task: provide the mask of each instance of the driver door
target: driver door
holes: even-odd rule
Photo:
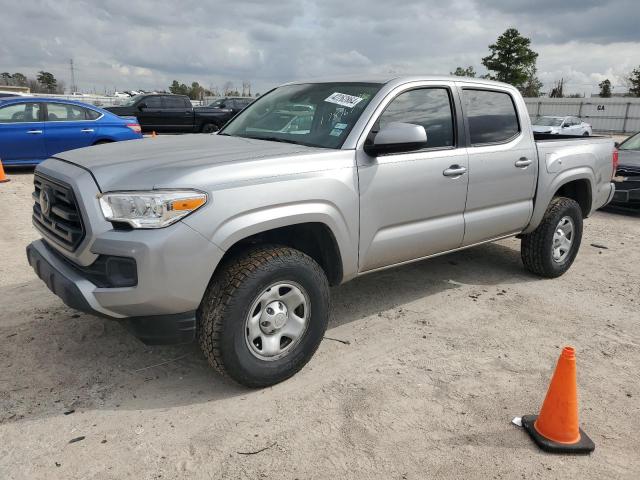
[[[373,158],[361,149],[357,150],[360,200],[360,229],[359,272],[365,272],[455,249],[461,246],[464,234],[464,216],[468,179],[468,155],[462,140],[459,99],[453,84],[426,84],[417,88],[399,89],[389,95],[381,107],[382,111],[370,128],[369,139],[388,123],[401,122],[423,125],[427,134],[427,147],[421,150],[381,155]],[[453,169],[464,173],[451,176]]]

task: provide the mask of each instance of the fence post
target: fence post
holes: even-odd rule
[[[540,116],[540,112],[542,101],[538,101],[536,117],[539,117]]]
[[[627,125],[627,121],[630,108],[631,102],[627,102],[626,107],[622,131],[623,129],[623,133],[627,133],[626,127]]]

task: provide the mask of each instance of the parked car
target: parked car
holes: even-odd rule
[[[542,133],[562,135],[571,135],[588,136],[592,135],[592,128],[590,124],[583,122],[578,118],[573,116],[540,116],[533,123],[533,131],[536,133]]]
[[[253,99],[245,97],[228,97],[216,100],[208,105],[203,107],[195,107],[196,114],[206,115],[210,122],[204,130],[207,134],[218,130],[239,112],[251,103]]]
[[[619,157],[619,163],[616,174],[616,191],[612,203],[622,205],[634,207],[640,207],[640,131],[618,145]]]
[[[47,158],[64,151],[105,143],[142,138],[141,129],[135,118],[122,118],[102,109],[79,101],[34,97],[10,97],[0,99],[0,158],[4,165],[36,165]]]
[[[559,277],[571,267],[580,247],[584,219],[613,197],[614,143],[609,137],[535,139],[523,97],[510,85],[478,79],[416,76],[282,85],[259,98],[228,123],[217,135],[162,137],[153,142],[132,142],[62,154],[39,165],[35,177],[33,222],[43,237],[27,246],[28,261],[53,292],[72,308],[120,320],[145,342],[187,341],[196,338],[212,366],[251,388],[272,385],[294,375],[311,358],[323,338],[330,312],[330,287],[374,271],[513,236],[520,236],[523,267],[541,277]],[[293,111],[304,117],[302,130],[286,131]],[[53,193],[67,199],[63,216],[52,207]]]
[[[135,116],[144,132],[175,133],[195,133],[199,132],[208,133],[214,132],[225,122],[221,118],[229,114],[218,109],[194,109],[189,97],[184,95],[164,94],[140,94],[125,100],[118,106],[106,107],[106,110],[121,116]]]

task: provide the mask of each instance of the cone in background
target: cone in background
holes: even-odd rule
[[[153,138],[157,137],[157,135],[155,131],[152,131],[151,136]]]
[[[5,174],[1,159],[0,160],[0,183],[9,182],[10,180]]]
[[[545,451],[556,453],[578,453],[587,454],[595,449],[595,443],[579,428],[575,350],[571,347],[565,347],[560,356],[539,415],[531,415],[522,417],[522,424],[537,445]]]

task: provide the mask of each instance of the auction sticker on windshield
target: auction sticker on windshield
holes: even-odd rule
[[[349,95],[341,93],[335,92],[325,99],[325,101],[331,103],[339,105],[350,108],[352,108],[364,99],[363,98],[356,96]]]

